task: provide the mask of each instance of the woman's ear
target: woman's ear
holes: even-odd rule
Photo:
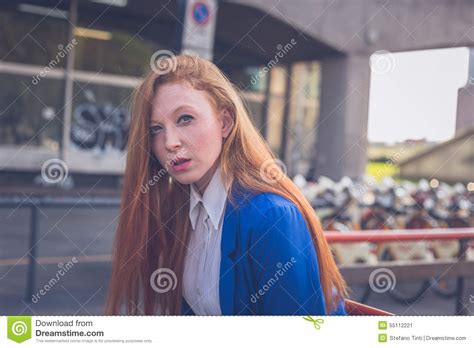
[[[222,130],[223,138],[227,138],[233,128],[234,124],[234,117],[227,109],[223,111],[222,120]]]

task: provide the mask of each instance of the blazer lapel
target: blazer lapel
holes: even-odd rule
[[[227,198],[222,234],[221,247],[220,281],[219,288],[221,311],[223,315],[230,315],[235,313],[234,305],[235,289],[235,272],[233,268],[235,264],[235,257],[234,252],[237,247],[237,242],[239,227],[239,208],[242,199],[241,194],[232,189],[232,193],[235,198],[234,206]]]

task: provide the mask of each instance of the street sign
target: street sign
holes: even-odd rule
[[[187,0],[184,18],[184,26],[182,34],[182,53],[197,55],[208,60],[212,60],[213,54],[214,40],[217,12],[217,0]]]

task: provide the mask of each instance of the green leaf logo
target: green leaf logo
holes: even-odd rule
[[[315,329],[320,330],[321,326],[324,322],[324,319],[320,318],[315,319],[310,316],[305,316],[307,317],[303,317],[303,319],[309,321],[313,323]]]
[[[31,338],[31,316],[11,316],[7,318],[7,338],[18,343],[21,343]]]

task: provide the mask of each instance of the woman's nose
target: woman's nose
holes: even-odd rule
[[[178,130],[171,129],[167,129],[166,132],[165,146],[168,151],[173,151],[180,148],[181,146],[181,142],[179,132]]]

